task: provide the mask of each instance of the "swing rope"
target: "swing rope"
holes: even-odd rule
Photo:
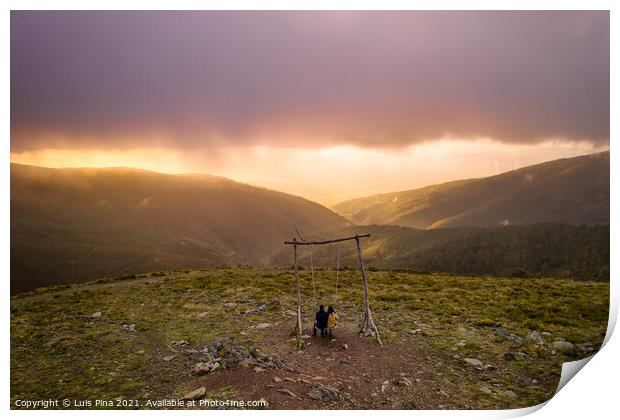
[[[337,249],[337,260],[336,279],[336,288],[335,299],[335,303],[338,303],[338,299],[339,281],[340,259],[340,244],[338,244]]]
[[[310,253],[310,257],[311,273],[312,284],[313,290],[313,295],[315,301],[316,299],[315,282],[314,275],[314,271],[312,253],[312,245],[309,246]]]

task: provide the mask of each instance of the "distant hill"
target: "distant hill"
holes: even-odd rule
[[[387,224],[413,227],[421,229],[462,226],[493,226],[550,222],[593,225],[609,223],[610,163],[609,151],[575,158],[555,160],[484,178],[462,180],[411,190],[370,196],[346,201],[332,207],[335,211],[357,224]]]
[[[57,169],[11,164],[11,292],[31,289],[37,286],[73,282],[95,278],[163,269],[243,264],[263,264],[265,257],[280,248],[282,241],[293,236],[295,225],[302,232],[309,233],[347,225],[348,221],[323,206],[299,197],[235,182],[225,178],[203,175],[169,175],[140,170],[119,168],[101,169]]]
[[[320,233],[316,238],[331,237],[343,237],[360,233],[371,233],[370,239],[362,239],[362,246],[366,265],[371,269],[399,269],[467,275],[526,276],[564,278],[609,281],[609,256],[610,238],[609,225],[579,226],[551,223],[524,226],[472,227],[442,228],[426,230],[394,226],[352,226]],[[300,247],[299,262],[307,270],[310,266],[310,251],[314,268],[335,268],[339,253],[341,267],[360,267],[354,242],[308,247]],[[278,266],[292,266],[292,253],[289,246],[281,249],[271,257],[271,264]]]

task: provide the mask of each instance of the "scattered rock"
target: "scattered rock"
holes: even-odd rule
[[[272,325],[269,323],[260,323],[255,326],[256,329],[264,329],[269,327]]]
[[[277,391],[288,395],[294,398],[298,398],[296,397],[298,396],[291,391],[285,388],[278,388]]]
[[[325,401],[340,400],[342,401],[351,399],[350,395],[346,393],[340,392],[337,388],[319,383],[316,383],[308,393],[308,397],[315,400],[320,401]]]
[[[188,346],[189,344],[189,342],[185,340],[182,340],[178,341],[172,341],[170,344],[173,346]]]
[[[197,363],[192,371],[192,374],[198,376],[206,374],[214,371],[221,366],[219,362],[211,362],[203,363],[205,362],[201,362]]]
[[[232,302],[228,302],[223,304],[224,307],[233,308],[237,306],[237,303]]]
[[[90,316],[93,318],[98,318],[102,316],[102,312],[98,312],[100,311],[94,313]]]
[[[244,347],[235,345],[232,341],[215,338],[208,347],[203,347],[201,350],[188,347],[181,349],[176,349],[170,345],[169,349],[177,353],[188,355],[190,358],[199,362],[194,369],[195,374],[203,374],[211,372],[216,364],[216,368],[226,369],[237,366],[247,368],[260,368],[256,372],[263,371],[270,368],[275,369],[280,369],[285,368],[285,364],[279,357],[264,355],[257,346],[248,351]],[[298,367],[289,366],[292,370]],[[176,344],[188,342],[172,342]]]
[[[177,355],[171,355],[163,357],[163,361],[168,362],[173,360],[177,357],[179,356]]]
[[[266,369],[259,367],[255,367],[253,370],[257,373],[265,372],[266,370]]]
[[[565,341],[557,341],[553,343],[553,349],[560,352],[564,354],[571,354],[575,351],[575,347],[571,342]]]
[[[203,318],[207,316],[208,314],[208,312],[201,312],[196,314],[196,318]]]
[[[509,331],[502,327],[497,327],[493,332],[493,334],[498,336],[506,340],[515,342],[516,344],[520,344],[523,340],[523,338],[519,336],[509,332]]]
[[[299,373],[301,372],[301,368],[296,364],[292,362],[288,362],[290,363],[283,363],[281,367],[284,368],[284,369],[294,373]]]
[[[212,347],[217,351],[218,351],[222,350],[224,345],[221,339],[217,338],[216,338],[212,340]]]
[[[124,324],[121,326],[121,330],[123,330],[129,332],[135,332],[136,327],[135,324]]]
[[[543,344],[543,341],[540,335],[537,331],[532,331],[526,336],[525,341],[527,343],[531,343],[539,345]]]
[[[206,389],[205,387],[201,387],[190,392],[181,398],[184,400],[195,400],[203,398],[206,394]]]
[[[512,399],[513,399],[517,398],[517,394],[513,391],[511,390],[505,390],[504,392],[503,390],[503,395],[504,395]]]
[[[266,310],[267,308],[266,304],[261,304],[260,306],[254,309],[249,309],[243,312],[243,314],[252,314],[262,312]]]
[[[483,387],[480,387],[480,391],[488,395],[492,395],[492,393],[493,393],[491,389],[485,386],[481,386]]]
[[[477,367],[481,366],[482,368],[483,364],[480,360],[473,358],[464,358],[463,361],[472,366]]]

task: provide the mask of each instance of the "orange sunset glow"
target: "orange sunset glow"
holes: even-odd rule
[[[609,149],[608,30],[605,13],[514,13],[364,12],[260,13],[135,13],[129,18],[113,12],[94,13],[13,14],[11,66],[21,69],[12,73],[12,111],[11,162],[48,167],[132,167],[167,173],[206,173],[295,194],[329,205],[354,197],[413,188],[458,179],[487,176],[540,162]],[[145,33],[153,25],[159,30]]]

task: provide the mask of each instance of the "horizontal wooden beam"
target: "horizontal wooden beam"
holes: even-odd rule
[[[339,242],[358,239],[359,238],[365,238],[370,237],[370,234],[359,234],[354,236],[329,240],[317,241],[301,241],[296,238],[293,239],[293,241],[285,241],[284,244],[289,245],[320,245]]]

